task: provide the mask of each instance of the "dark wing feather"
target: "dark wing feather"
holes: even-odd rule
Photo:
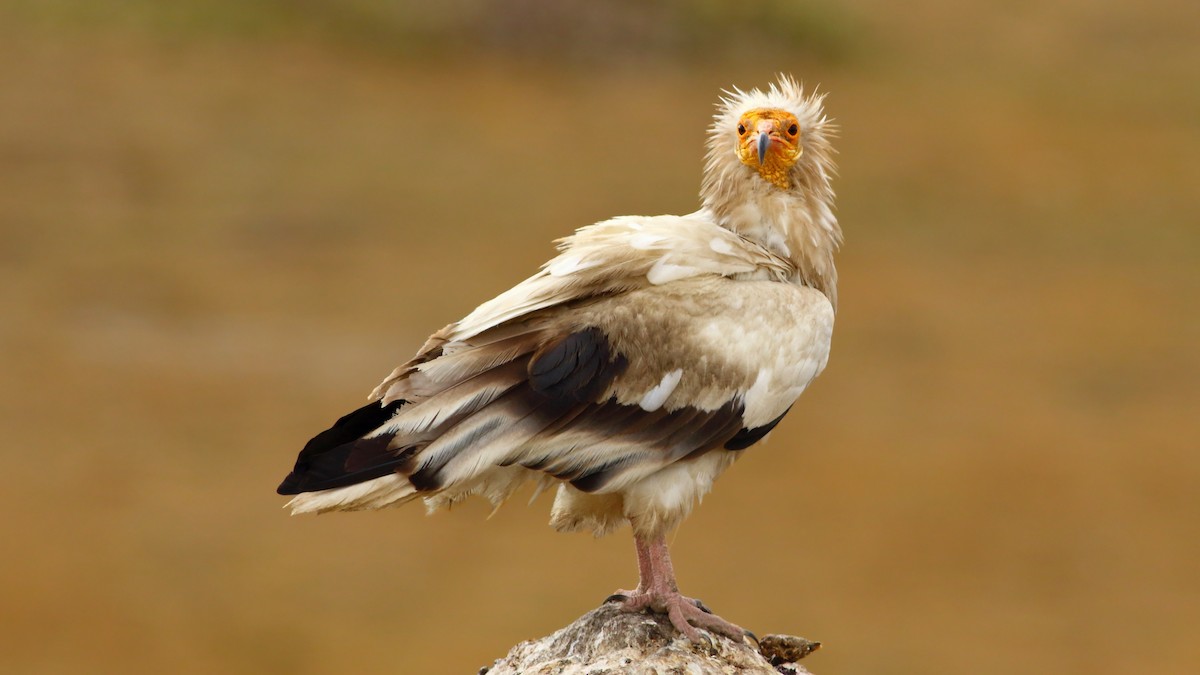
[[[531,389],[548,399],[559,399],[578,403],[592,401],[606,390],[616,376],[625,370],[628,364],[623,355],[613,354],[608,339],[599,328],[593,327],[574,332],[539,349],[531,358],[528,365],[528,384]]]
[[[751,429],[743,428],[735,435],[725,443],[724,447],[726,450],[737,451],[745,449],[756,443],[773,430],[786,415],[790,411],[791,405],[789,408],[776,418],[764,425]]]
[[[406,402],[396,401],[384,407],[376,400],[338,419],[330,428],[311,439],[300,453],[292,471],[277,488],[278,494],[289,495],[350,485],[389,474],[406,459],[388,448],[390,437],[361,438],[387,422]]]

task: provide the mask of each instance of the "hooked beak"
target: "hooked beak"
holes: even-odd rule
[[[760,132],[757,143],[757,152],[759,164],[762,165],[765,159],[766,153],[770,143],[770,136],[768,132]]]

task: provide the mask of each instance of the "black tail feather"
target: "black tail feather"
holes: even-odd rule
[[[279,495],[290,495],[347,486],[389,474],[408,459],[408,453],[398,453],[388,448],[391,437],[386,435],[370,438],[361,438],[386,422],[407,402],[395,401],[385,406],[375,401],[340,418],[331,427],[311,439],[300,453],[293,470],[276,489]]]

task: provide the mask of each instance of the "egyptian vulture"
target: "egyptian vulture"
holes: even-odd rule
[[[371,394],[367,405],[348,414],[308,442],[277,492],[294,496],[288,504],[294,513],[380,509],[422,498],[431,510],[477,494],[499,505],[525,483],[557,487],[550,523],[557,531],[591,531],[598,536],[630,523],[641,573],[638,587],[617,597],[627,610],[667,613],[674,627],[694,642],[702,629],[740,638],[745,632],[678,591],[665,538],[742,452],[768,434],[827,363],[836,304],[834,254],[842,239],[833,211],[831,124],[822,110],[822,95],[806,95],[796,81],[783,75],[766,90],[724,92],[708,134],[700,209],[686,216],[623,216],[588,226],[557,242],[559,252],[532,276],[432,335],[413,358],[392,372]]]

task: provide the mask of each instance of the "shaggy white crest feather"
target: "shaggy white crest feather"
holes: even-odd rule
[[[768,89],[744,91],[737,88],[724,92],[708,134],[708,152],[701,190],[702,214],[725,227],[754,241],[792,262],[802,282],[825,292],[836,307],[836,270],[833,263],[833,254],[841,244],[842,234],[831,208],[835,196],[829,179],[836,174],[831,141],[836,134],[836,127],[823,111],[824,94],[805,94],[803,86],[791,77],[782,75]],[[775,189],[745,167],[736,154],[738,120],[748,112],[757,109],[777,109],[789,112],[798,120],[802,153],[790,172],[794,188],[786,191]]]

